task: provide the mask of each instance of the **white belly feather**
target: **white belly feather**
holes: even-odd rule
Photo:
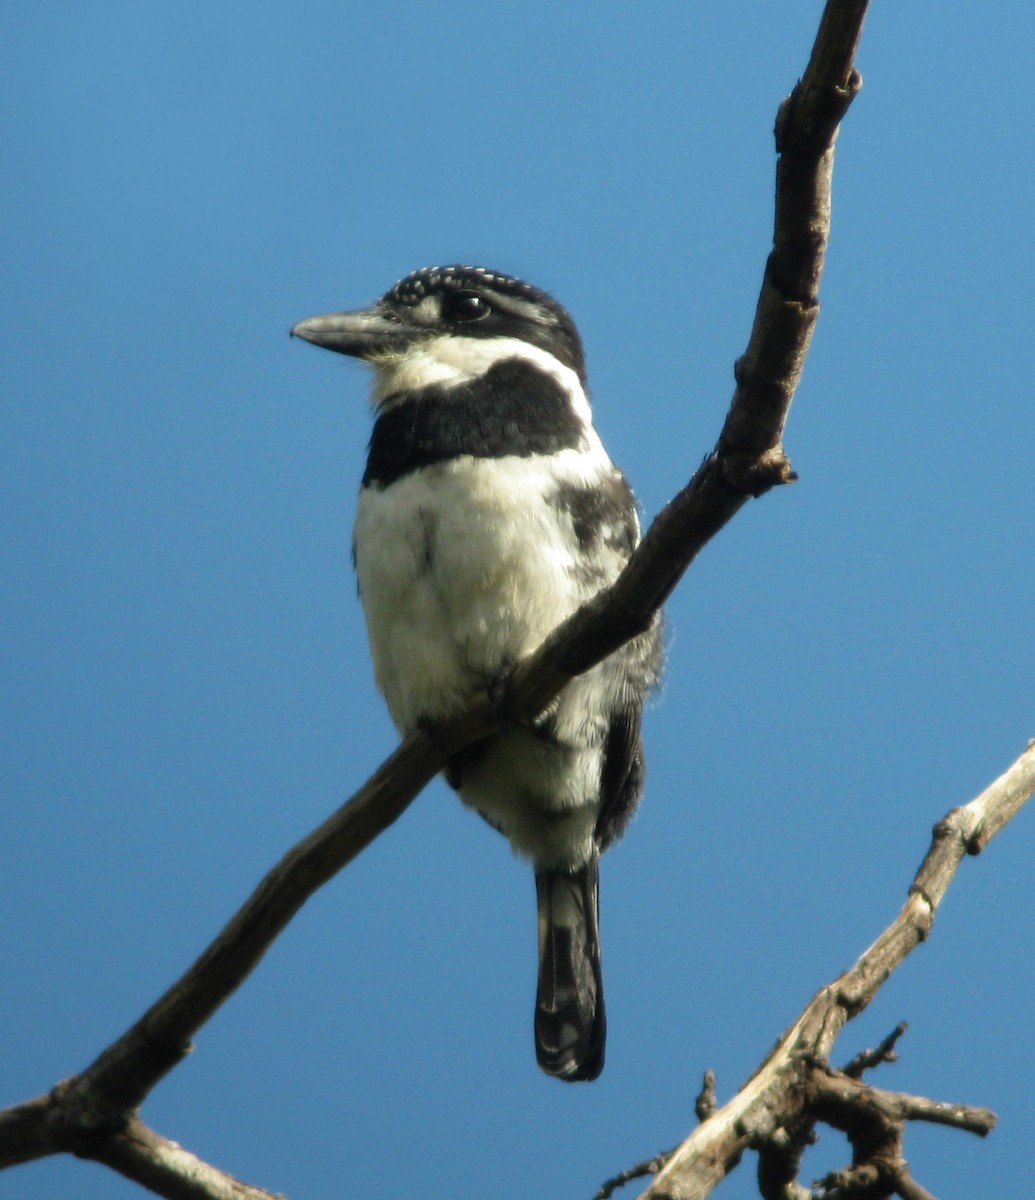
[[[601,583],[588,584],[571,520],[561,519],[551,499],[561,479],[591,486],[614,469],[595,435],[589,448],[549,456],[549,470],[539,457],[492,459],[459,458],[412,472],[383,489],[368,487],[360,495],[355,528],[356,565],[378,685],[401,732],[411,732],[420,719],[444,719],[462,710],[477,689],[532,650]],[[550,741],[528,728],[498,734],[489,752],[465,775],[460,797],[503,830],[518,851],[570,868],[588,859],[598,804],[602,748],[615,681],[597,668],[567,687],[554,714]],[[623,564],[617,554],[603,566],[608,579],[615,577]]]

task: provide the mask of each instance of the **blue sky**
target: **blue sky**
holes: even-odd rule
[[[3,783],[0,1102],[33,1096],[88,1062],[190,963],[273,862],[363,780],[396,743],[372,680],[349,560],[350,528],[369,424],[362,370],[286,337],[301,316],[366,303],[418,265],[467,260],[521,275],[559,296],[584,332],[599,428],[651,516],[688,477],[720,431],[770,239],[775,107],[804,67],[822,4],[775,0],[611,6],[523,4],[16,3],[0,47],[4,181],[0,193],[3,330],[0,461],[0,777]],[[1035,737],[1031,283],[1033,190],[1028,5],[875,4],[859,56],[866,83],[841,132],[823,313],[785,441],[802,482],[750,505],[702,556],[670,604],[668,678],[647,722],[650,780],[640,816],[603,868],[603,935],[610,1032],[606,1073],[590,1087],[563,1087],[536,1071],[531,1038],[535,923],[531,872],[436,782],[380,841],[306,907],[246,985],[198,1036],[196,1053],[153,1093],[142,1115],[161,1132],[244,1179],[295,1198],[391,1192],[466,1197],[590,1196],[603,1179],[685,1135],[702,1070],[711,1066],[727,1099],[817,988],[854,960],[897,910],[936,819],[983,788]],[[842,1060],[908,1019],[900,1063],[874,1078],[886,1086],[995,1107],[1002,1124],[986,1142],[938,1129],[911,1131],[906,1150],[919,1179],[941,1198],[1030,1190],[1031,1065],[1035,1055],[1033,824],[1027,812],[957,878],[929,941],[840,1040]],[[143,1193],[106,1170],[67,1159],[22,1166],[0,1185],[25,1200],[114,1200]],[[830,1134],[810,1161],[816,1175],[843,1161],[843,1146]],[[748,1162],[717,1193],[733,1200],[756,1195]]]

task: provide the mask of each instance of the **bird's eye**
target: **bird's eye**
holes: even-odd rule
[[[460,291],[447,294],[443,299],[442,312],[443,317],[449,320],[467,323],[483,319],[489,315],[492,311],[490,304],[478,293],[471,291]]]

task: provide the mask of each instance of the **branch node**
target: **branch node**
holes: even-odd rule
[[[723,454],[720,461],[723,480],[736,492],[758,498],[774,487],[795,482],[799,479],[781,445],[777,445],[757,454],[735,452]]]
[[[95,1090],[85,1084],[80,1074],[61,1081],[51,1090],[46,1122],[54,1137],[64,1149],[77,1156],[90,1157],[98,1144],[115,1134],[121,1133],[128,1125],[133,1115],[131,1111],[119,1109],[105,1102]]]
[[[826,1199],[866,1197],[882,1200],[896,1192],[903,1197],[919,1197],[926,1194],[909,1176],[902,1148],[907,1123],[917,1121],[940,1124],[983,1136],[995,1126],[995,1115],[986,1109],[935,1101],[927,1098],[876,1088],[847,1073],[817,1063],[813,1066],[807,1087],[805,1110],[813,1117],[845,1133],[853,1148],[853,1162],[848,1169],[830,1174],[816,1185]],[[885,1060],[903,1029],[901,1025],[876,1050],[863,1052],[851,1065],[860,1064],[861,1069]]]

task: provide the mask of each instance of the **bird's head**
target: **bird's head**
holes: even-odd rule
[[[379,378],[374,397],[378,400],[401,390],[475,377],[503,358],[527,352],[547,354],[563,367],[573,371],[584,385],[585,367],[581,338],[568,312],[548,294],[520,280],[482,268],[456,265],[424,268],[404,277],[370,308],[319,315],[302,320],[292,328],[291,334],[320,346],[367,361],[376,367]]]

